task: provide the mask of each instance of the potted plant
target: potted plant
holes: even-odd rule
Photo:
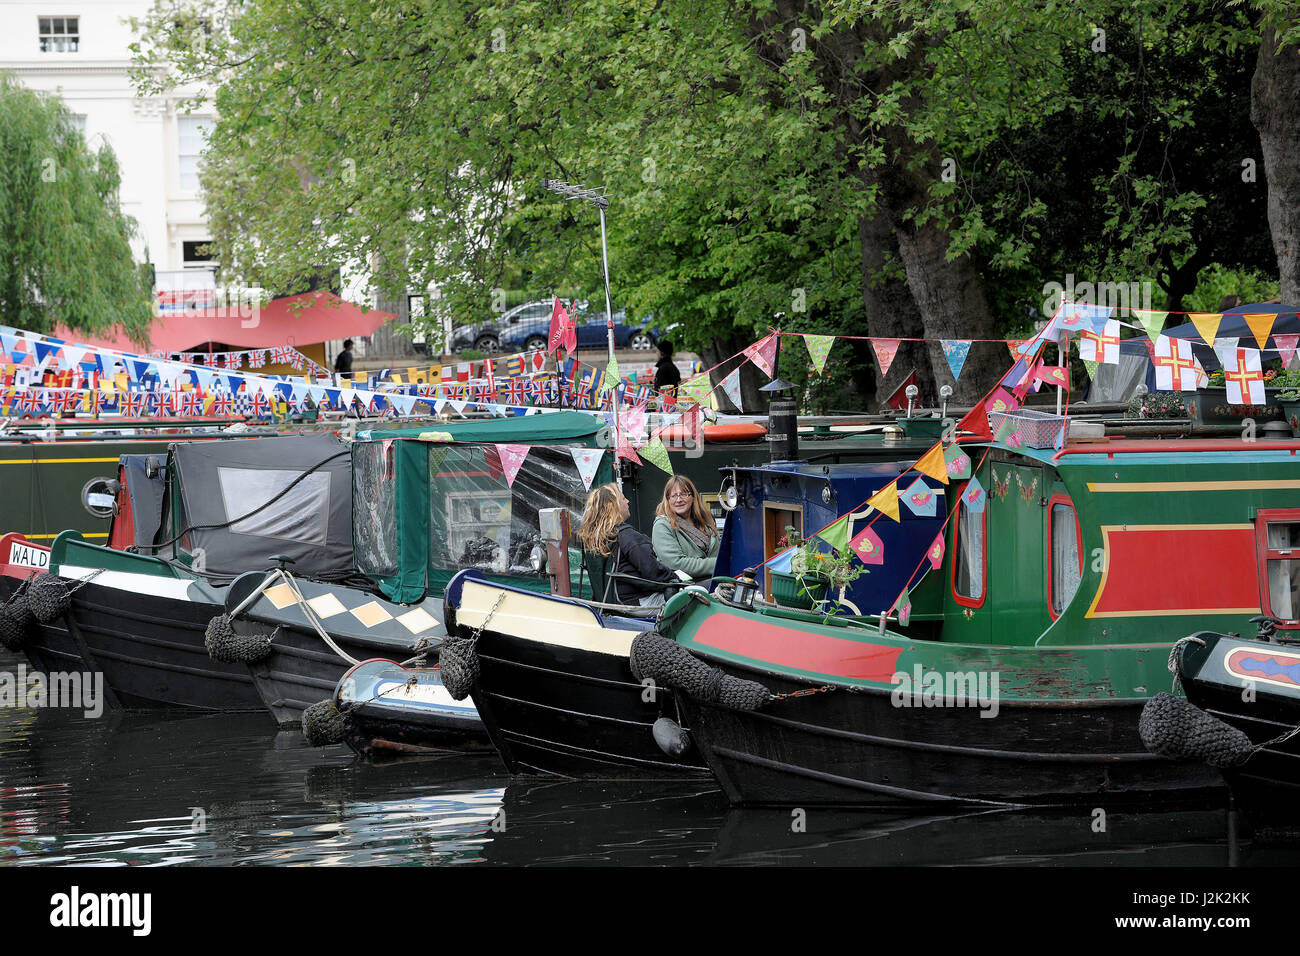
[[[827,593],[833,589],[840,591],[867,571],[850,550],[837,551],[815,537],[804,541],[794,527],[787,526],[786,535],[776,542],[778,550],[792,547],[796,549],[791,557],[790,572],[771,571],[772,589],[772,600],[782,606],[810,610],[827,602]]]
[[[1278,372],[1271,384],[1278,389],[1276,400],[1292,430],[1293,435],[1300,436],[1300,369],[1291,369]]]
[[[1157,391],[1134,396],[1125,411],[1125,419],[1175,419],[1188,417],[1187,405],[1181,392],[1161,392]]]
[[[1279,372],[1280,363],[1273,363],[1277,367],[1264,370],[1265,390],[1265,402],[1261,405],[1228,403],[1224,369],[1219,369],[1209,373],[1209,384],[1193,394],[1189,394],[1184,401],[1190,416],[1196,425],[1207,425],[1240,424],[1244,418],[1251,418],[1258,424],[1270,421],[1282,421],[1285,415],[1278,401],[1277,383],[1279,376],[1290,373]]]

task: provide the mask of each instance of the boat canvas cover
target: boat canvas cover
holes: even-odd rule
[[[568,448],[599,448],[605,425],[601,419],[573,411],[420,429],[376,430],[353,446],[353,483],[355,568],[378,582],[386,597],[401,604],[421,600],[429,590],[438,594],[454,574],[463,567],[474,566],[529,587],[548,588],[547,576],[532,571],[527,558],[538,538],[538,510],[565,506],[575,513],[572,523],[575,532],[587,492]],[[528,444],[529,452],[511,484],[506,481],[495,444]],[[604,455],[592,485],[613,481],[612,455]],[[448,435],[453,441],[418,440],[414,436],[432,431]]]
[[[138,548],[148,549],[156,539],[162,520],[164,496],[166,485],[166,465],[160,460],[162,455],[145,455],[133,454],[120,456],[119,462],[129,498],[133,528],[133,543]],[[158,462],[159,466],[153,478],[148,476],[148,463],[151,458]]]
[[[352,563],[352,505],[351,464],[347,445],[331,434],[322,434],[177,444],[170,448],[170,460],[181,501],[178,528],[194,527],[185,537],[187,550],[198,555],[201,548],[207,575],[233,575],[275,566],[272,556],[282,555],[292,559],[290,570],[301,575],[350,570]]]

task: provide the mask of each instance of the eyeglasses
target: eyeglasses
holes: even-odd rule
[[[675,493],[668,496],[669,500],[691,500],[693,496],[689,493]]]

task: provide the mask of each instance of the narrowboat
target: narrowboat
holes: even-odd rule
[[[143,474],[127,477],[128,498],[120,498],[110,547],[89,542],[77,531],[61,532],[48,551],[49,575],[34,579],[29,588],[45,587],[49,604],[47,612],[32,623],[22,647],[36,667],[48,671],[102,671],[110,705],[132,708],[170,708],[211,711],[259,711],[264,709],[245,663],[211,660],[206,647],[208,625],[222,610],[232,579],[248,568],[291,565],[295,573],[307,576],[347,573],[351,567],[351,480],[346,446],[333,434],[317,434],[218,442],[176,443],[170,447],[165,467],[146,461]],[[129,538],[132,550],[120,550]],[[138,459],[122,466],[135,469]]]
[[[1219,760],[1200,758],[1218,765],[1238,804],[1255,824],[1297,830],[1290,802],[1300,790],[1300,656],[1300,625],[1290,553],[1295,533],[1300,527],[1300,511],[1266,514],[1259,531],[1259,560],[1267,572],[1261,575],[1261,601],[1268,611],[1256,637],[1203,631],[1187,636],[1179,644],[1172,663],[1188,702],[1205,713],[1202,722],[1221,721],[1245,736],[1216,742],[1229,745]],[[1195,739],[1181,742],[1195,751]]]
[[[701,661],[733,677],[760,682],[770,696],[753,710],[729,709],[687,694],[679,695],[696,743],[733,805],[888,804],[1030,805],[1207,795],[1222,785],[1207,769],[1148,753],[1138,734],[1138,715],[1148,699],[1168,686],[1166,664],[1172,644],[1191,631],[1245,626],[1267,601],[1270,578],[1261,544],[1274,517],[1300,506],[1300,483],[1293,477],[1300,445],[1290,441],[1066,439],[1067,421],[1058,416],[1045,448],[1032,447],[1017,433],[1004,440],[962,438],[952,447],[973,463],[970,478],[949,479],[948,521],[929,562],[901,554],[909,581],[896,600],[862,607],[860,616],[815,614],[751,599],[676,597],[667,604],[660,630]],[[876,529],[893,524],[868,508],[842,507],[853,539],[873,518]],[[899,524],[904,533],[915,517],[902,510]],[[1051,416],[1033,412],[1035,430]],[[772,507],[757,495],[753,508]]]

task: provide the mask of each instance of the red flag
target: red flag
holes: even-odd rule
[[[559,348],[563,348],[570,353],[576,350],[576,330],[571,317],[564,308],[559,298],[555,296],[548,340],[548,354],[553,353]]]

